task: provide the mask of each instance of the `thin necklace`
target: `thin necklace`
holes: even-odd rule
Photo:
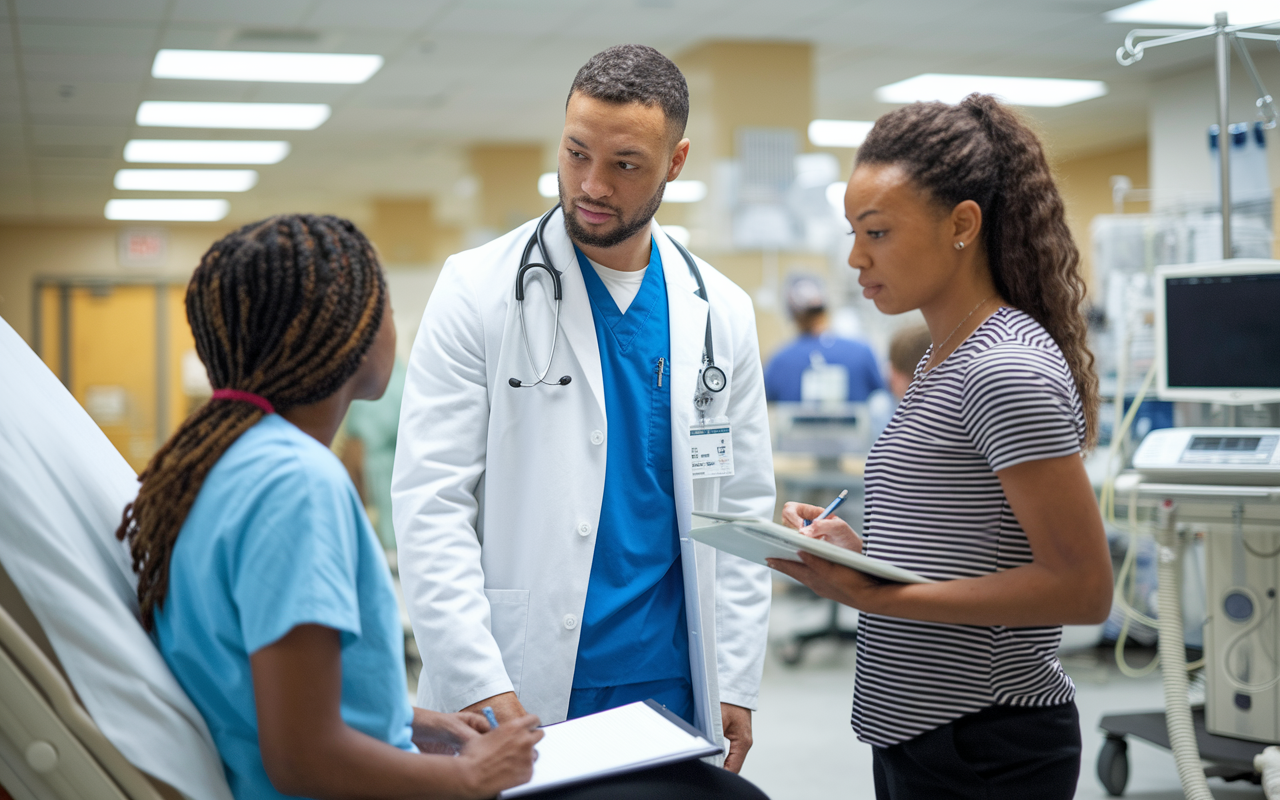
[[[971,310],[933,352],[930,359],[944,348],[951,339],[972,315],[987,302],[996,296],[994,294],[985,298]],[[925,374],[929,373],[932,369],[926,364]],[[945,357],[932,367],[937,367]]]

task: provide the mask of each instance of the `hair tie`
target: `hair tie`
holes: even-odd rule
[[[266,398],[250,392],[233,389],[218,389],[213,392],[212,400],[226,400],[246,402],[256,406],[268,415],[275,413],[274,407]]]

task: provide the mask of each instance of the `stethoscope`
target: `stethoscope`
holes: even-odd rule
[[[571,382],[571,377],[566,375],[555,381],[546,380],[553,363],[559,332],[559,319],[563,295],[561,277],[562,273],[552,266],[550,257],[543,243],[545,228],[552,215],[560,208],[559,203],[542,216],[525,246],[515,284],[515,295],[519,307],[521,328],[527,360],[536,377],[535,381],[527,383],[513,377],[508,381],[512,388],[525,388],[539,385],[564,386]],[[525,281],[528,271],[537,269],[545,270],[552,279],[555,310],[552,345],[545,367],[540,372],[534,361],[524,313]],[[693,403],[700,410],[704,410],[711,404],[712,394],[722,391],[728,383],[724,372],[714,364],[714,356],[710,312],[709,308],[704,341],[703,364],[699,377],[699,388]],[[697,295],[709,304],[709,300],[703,279],[694,259],[684,246],[667,236],[682,256],[698,286]],[[530,260],[535,245],[546,263]]]

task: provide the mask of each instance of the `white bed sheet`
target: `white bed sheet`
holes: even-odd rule
[[[134,766],[166,782],[192,800],[232,800],[222,764],[202,716],[183,691],[137,620],[136,588],[127,549],[113,537],[125,505],[137,493],[136,475],[82,408],[10,326],[0,318],[0,561],[38,619],[84,705],[104,734]]]

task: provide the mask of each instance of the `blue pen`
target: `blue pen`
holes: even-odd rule
[[[814,521],[806,520],[803,525],[807,527],[813,522],[823,520],[830,516],[846,499],[848,494],[848,489],[841,491],[841,492],[823,511]]]
[[[497,729],[500,726],[498,722],[492,708],[487,706],[482,709],[482,712],[490,726],[491,730]]]

